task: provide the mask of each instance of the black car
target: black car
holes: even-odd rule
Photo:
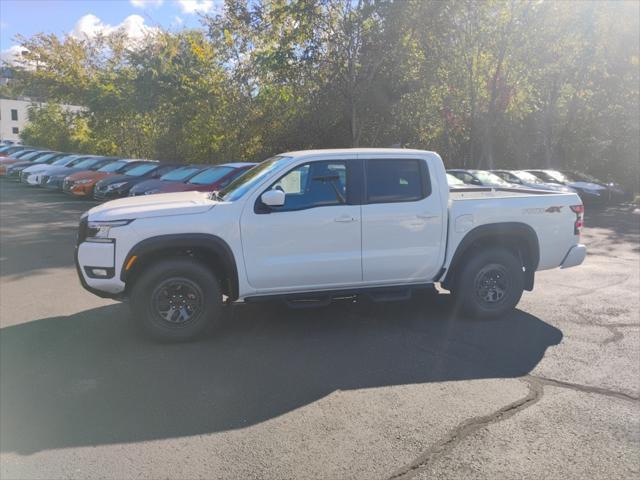
[[[94,199],[99,200],[107,200],[124,197],[128,196],[131,188],[141,182],[151,179],[159,178],[167,173],[180,167],[185,166],[180,164],[172,164],[153,162],[149,161],[127,171],[126,174],[110,176],[97,182],[94,189]]]
[[[44,152],[39,152],[28,158],[24,161],[17,162],[12,164],[7,167],[6,176],[8,178],[20,181],[20,174],[25,168],[39,164],[51,164],[56,160],[66,155],[65,153],[46,151]]]
[[[581,198],[584,204],[593,205],[605,205],[611,201],[609,189],[601,183],[592,181],[591,179],[585,180],[567,172],[562,172],[558,170],[544,169],[538,169],[534,170],[526,170],[530,173],[547,182],[565,185],[575,190]]]

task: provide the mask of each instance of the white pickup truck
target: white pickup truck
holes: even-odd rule
[[[533,289],[535,271],[576,266],[584,261],[587,249],[579,243],[583,217],[583,206],[577,194],[518,189],[465,188],[449,191],[444,165],[437,153],[405,149],[346,149],[290,152],[264,161],[217,193],[187,192],[134,197],[112,201],[88,210],[81,219],[76,250],[76,264],[81,283],[89,291],[103,297],[129,299],[136,321],[157,338],[182,341],[200,335],[209,324],[220,321],[223,302],[283,299],[291,303],[320,304],[348,295],[366,295],[376,301],[403,298],[416,289],[438,283],[453,293],[456,305],[466,314],[478,316],[499,315],[515,307],[524,291]]]

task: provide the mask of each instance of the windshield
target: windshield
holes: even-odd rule
[[[68,156],[63,156],[63,157],[56,160],[52,165],[59,166],[64,166],[71,162],[75,159],[75,156],[71,155],[66,155]]]
[[[42,153],[38,151],[28,151],[26,152],[21,152],[14,155],[14,158],[18,158],[22,160],[28,160],[33,158]]]
[[[96,163],[102,159],[96,158],[90,158],[82,161],[74,165],[74,168],[84,169],[88,169]]]
[[[138,165],[128,170],[126,168],[124,172],[127,175],[136,177],[141,176],[157,168],[159,166],[156,164],[150,163],[146,164]]]
[[[52,153],[42,153],[39,155],[35,155],[30,159],[33,160],[33,163],[41,163],[45,162],[55,155]]]
[[[534,175],[528,172],[522,171],[513,171],[515,172],[510,172],[519,179],[524,182],[531,183],[544,183],[544,182]]]
[[[483,185],[508,185],[510,184],[498,176],[490,172],[477,170],[472,172],[474,176],[475,176],[481,181]]]
[[[234,170],[232,167],[213,167],[202,172],[196,175],[188,181],[189,184],[202,185],[206,185],[211,184],[216,182]]]
[[[173,181],[180,181],[185,180],[202,169],[199,167],[183,167],[172,171],[160,177],[160,180]]]
[[[571,183],[572,181],[569,177],[558,171],[551,170],[547,170],[543,173],[546,173],[551,179],[557,183]]]
[[[248,191],[267,177],[273,172],[277,170],[284,164],[288,163],[290,157],[276,156],[265,161],[252,168],[229,184],[228,186],[219,192],[219,196],[226,201],[235,201],[239,199]]]
[[[35,163],[42,163],[46,162],[50,160],[58,154],[55,153],[48,153],[50,154],[46,154],[39,157],[33,162]]]
[[[114,162],[107,165],[99,169],[98,171],[103,172],[112,173],[127,165],[127,162],[123,161],[114,161]]]
[[[449,186],[460,186],[465,185],[463,181],[452,175],[448,173],[446,175],[447,177],[447,181]]]

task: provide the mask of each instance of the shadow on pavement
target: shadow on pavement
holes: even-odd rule
[[[49,269],[73,266],[73,255],[78,223],[83,212],[94,206],[97,202],[75,199],[58,192],[23,185],[4,179],[0,179],[0,264],[0,277],[16,276],[22,278],[37,274]]]
[[[561,331],[533,316],[517,310],[505,318],[481,321],[452,318],[445,294],[434,298],[365,307],[343,303],[319,310],[288,310],[269,305],[233,307],[225,328],[201,342],[177,345],[153,344],[134,331],[126,305],[110,305],[70,316],[44,319],[3,329],[0,334],[0,450],[27,454],[47,449],[141,441],[210,433],[250,426],[312,403],[338,389],[357,389],[392,385],[476,379],[517,377],[529,373],[542,358],[547,348],[562,341]]]

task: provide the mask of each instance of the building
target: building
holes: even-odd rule
[[[37,102],[28,98],[10,99],[0,98],[0,140],[10,140],[15,142],[20,141],[20,133],[28,122],[28,112],[30,107],[34,105],[39,106],[45,105],[45,102]],[[83,107],[68,105],[62,105],[62,107],[69,111],[79,112],[83,110]]]

